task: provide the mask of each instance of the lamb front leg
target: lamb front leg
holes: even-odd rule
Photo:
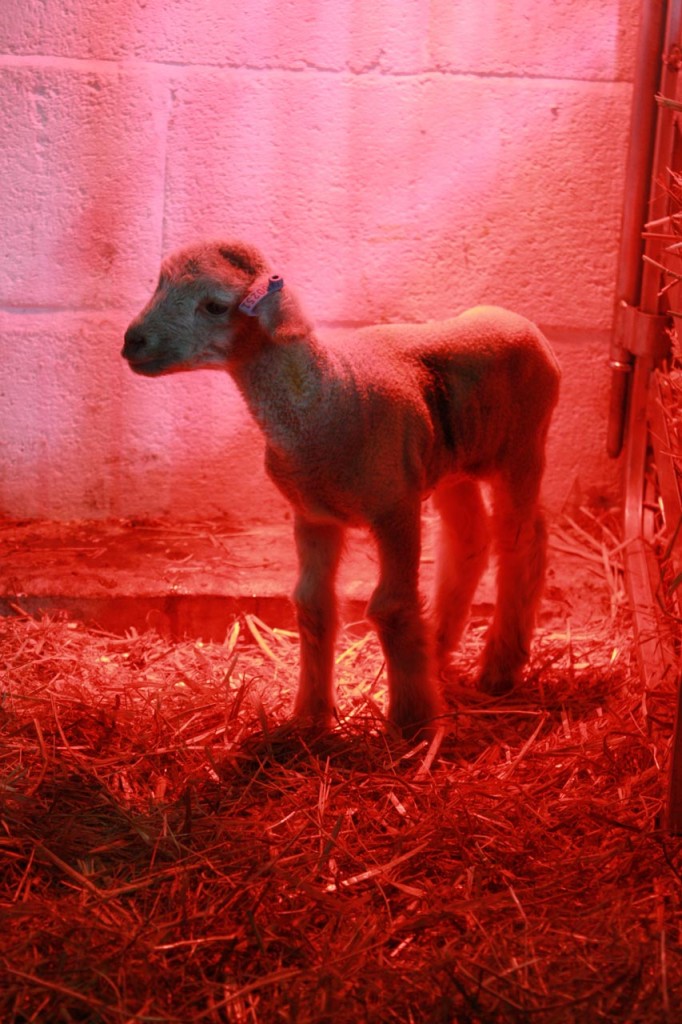
[[[335,581],[343,544],[344,530],[339,524],[310,522],[297,513],[295,520],[295,538],[299,562],[299,577],[294,593],[300,639],[300,676],[294,711],[295,717],[301,724],[319,729],[328,729],[333,725],[335,708],[334,667],[334,649],[337,626],[337,605],[335,591]]]

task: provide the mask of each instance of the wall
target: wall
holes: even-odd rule
[[[239,5],[206,0],[4,0],[0,10],[0,232],[0,427],[4,452],[0,472],[0,512],[20,517],[201,516],[228,513],[236,518],[280,516],[282,507],[260,469],[261,444],[228,377],[208,372],[153,381],[135,379],[119,357],[123,330],[153,289],[161,254],[201,236],[241,237],[263,247],[321,326],[448,316],[479,301],[503,303],[539,321],[555,341],[565,373],[564,395],[552,437],[546,501],[556,511],[572,492],[616,492],[616,467],[603,456],[608,376],[606,366],[637,21],[638,0],[371,0],[255,0]]]

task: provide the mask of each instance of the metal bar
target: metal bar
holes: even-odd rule
[[[645,468],[647,444],[647,412],[650,374],[652,369],[652,360],[638,355],[634,367],[629,410],[624,519],[624,532],[625,536],[624,559],[626,585],[635,628],[636,652],[642,681],[646,690],[653,690],[659,687],[668,670],[664,657],[663,643],[655,610],[655,596],[651,581],[650,552],[644,538],[642,526],[642,507],[645,485]]]
[[[664,340],[651,324],[661,319],[667,298],[662,257],[665,241],[656,237],[641,238],[643,223],[655,224],[663,222],[670,216],[669,170],[674,167],[677,145],[676,113],[671,107],[659,103],[653,155],[650,165],[650,187],[648,213],[639,223],[640,239],[637,249],[639,268],[639,296],[629,303],[621,294],[612,350],[612,361],[628,360],[632,367],[625,454],[624,552],[626,581],[634,622],[637,656],[645,691],[657,689],[677,669],[656,613],[654,583],[659,571],[652,547],[647,544],[643,513],[646,480],[645,471],[649,443],[650,385],[654,367],[661,357]],[[668,0],[664,45],[659,37],[657,67],[664,54],[659,93],[664,97],[676,97],[680,64],[678,43],[682,26],[682,0]],[[680,774],[682,762],[682,718],[678,712],[673,738],[665,825],[673,832],[682,832],[682,784]],[[629,261],[635,257],[634,235],[622,240],[621,251],[628,263],[619,276],[620,287],[636,288],[635,275]],[[658,16],[663,5],[642,0],[642,30],[648,32],[647,8],[655,8]],[[609,426],[609,442],[613,451],[618,440],[614,406],[615,399],[612,393],[612,421]],[[655,87],[648,78],[648,97],[635,98],[635,107],[654,97]],[[649,328],[642,327],[642,318],[650,320]],[[627,311],[627,305],[638,306],[637,310]],[[679,679],[676,678],[679,704],[680,698]]]
[[[649,405],[649,429],[652,445],[654,449],[659,488],[668,535],[672,538],[682,514],[682,496],[676,471],[672,456],[673,448],[665,412],[665,400],[663,392],[668,382],[655,372],[651,381],[651,391]],[[682,531],[679,531],[675,548],[677,561],[682,563]]]
[[[633,92],[633,102],[626,170],[626,183],[616,284],[616,304],[638,305],[641,281],[642,224],[647,220],[647,204],[649,197],[657,109],[654,97],[659,84],[660,68],[666,5],[664,0],[642,0]],[[615,316],[610,358],[612,373],[607,436],[607,451],[611,457],[616,458],[622,450],[631,364],[632,358],[622,338],[620,318]]]
[[[651,383],[649,407],[651,441],[653,446],[659,487],[667,533],[670,538],[670,556],[675,572],[679,573],[682,557],[682,534],[678,529],[682,516],[682,497],[672,455],[671,439],[663,405],[662,382],[658,374],[654,374]],[[664,652],[664,657],[670,667],[670,671],[676,673],[677,700],[669,770],[666,826],[673,833],[682,835],[682,693],[675,653],[671,648]],[[679,608],[678,594],[672,594],[671,600],[674,609]]]

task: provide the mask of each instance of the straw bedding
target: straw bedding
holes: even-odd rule
[[[411,748],[387,734],[382,715],[385,695],[381,656],[373,634],[348,629],[338,650],[341,725],[325,740],[297,735],[285,726],[297,672],[297,638],[248,616],[236,620],[222,644],[171,643],[151,633],[114,637],[59,618],[1,620],[0,791],[0,1020],[7,1022],[335,1022],[473,1022],[674,1021],[682,1016],[682,843],[661,829],[673,694],[643,695],[634,662],[615,546],[577,524],[555,537],[555,557],[600,558],[608,611],[582,627],[547,620],[539,632],[528,679],[510,699],[485,701],[470,686],[485,627],[474,620],[449,684],[449,715],[434,743]]]

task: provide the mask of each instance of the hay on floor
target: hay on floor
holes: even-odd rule
[[[567,622],[546,624],[538,633],[528,679],[505,701],[484,700],[471,688],[484,625],[472,624],[450,680],[448,714],[433,745],[405,746],[384,730],[385,685],[381,654],[373,634],[351,629],[343,635],[337,660],[341,721],[333,736],[312,742],[286,728],[298,663],[296,636],[247,616],[235,621],[223,644],[169,643],[150,633],[115,637],[60,619],[0,620],[0,662],[3,667],[0,715],[0,899],[0,1019],[7,1022],[333,1022],[672,1021],[682,1016],[680,842],[660,829],[674,698],[658,699],[656,727],[647,719],[615,562],[605,558],[612,613],[579,630]],[[603,559],[603,552],[568,527],[559,542]]]

